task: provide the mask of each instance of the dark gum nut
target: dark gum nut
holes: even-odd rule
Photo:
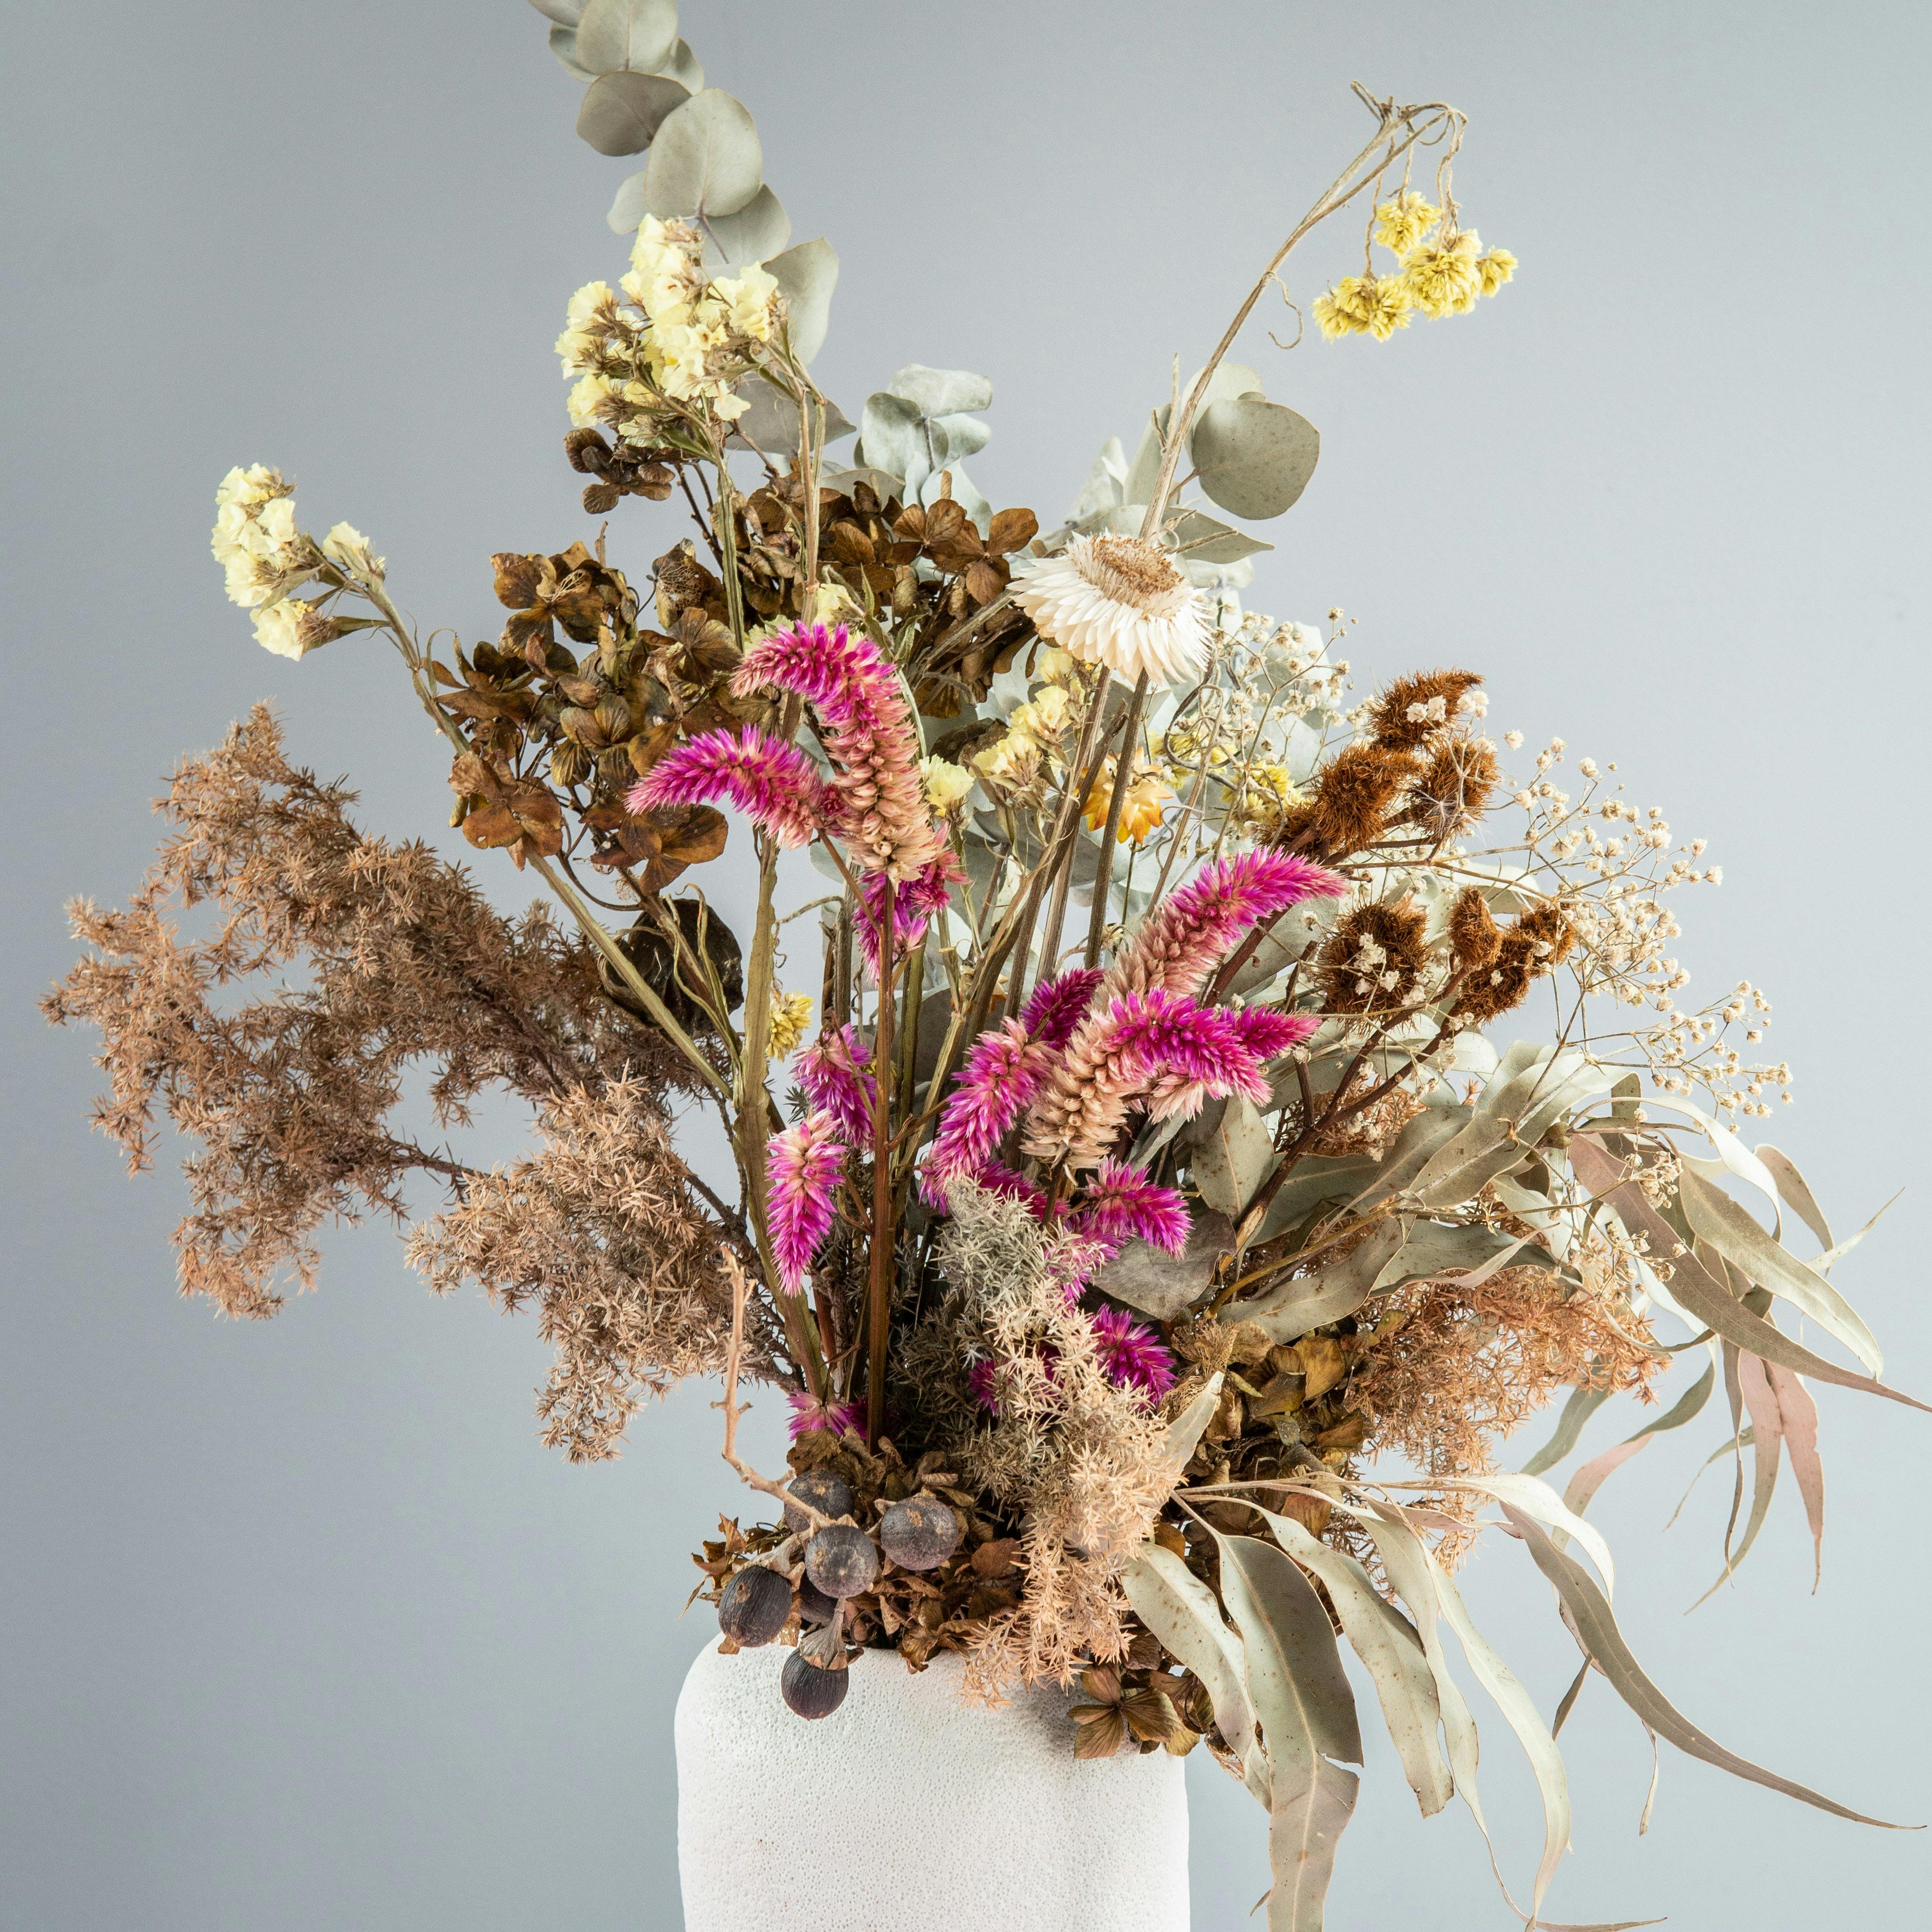
[[[844,1701],[848,1688],[849,1671],[844,1670],[828,1670],[814,1664],[795,1650],[787,1659],[781,1678],[781,1691],[786,1705],[800,1718],[813,1720],[832,1714]]]
[[[753,1564],[738,1572],[724,1586],[718,1606],[718,1622],[722,1634],[742,1647],[758,1647],[770,1643],[782,1630],[791,1612],[792,1590],[784,1578],[768,1568]]]
[[[805,1472],[794,1478],[788,1486],[790,1495],[824,1516],[834,1519],[853,1514],[856,1499],[849,1484],[833,1470],[820,1469]],[[784,1511],[786,1522],[795,1532],[805,1532],[810,1526],[804,1513],[788,1501]]]
[[[797,1587],[796,1600],[801,1619],[807,1622],[823,1624],[830,1622],[838,1610],[837,1601],[818,1589],[807,1576],[801,1578]]]
[[[815,1532],[805,1546],[806,1573],[815,1586],[829,1597],[843,1599],[862,1594],[876,1580],[879,1566],[878,1552],[866,1533],[851,1526],[835,1523]]]
[[[886,1554],[902,1568],[916,1572],[939,1568],[959,1546],[964,1532],[957,1515],[947,1505],[933,1498],[921,1496],[906,1498],[889,1507],[881,1520],[878,1537]]]

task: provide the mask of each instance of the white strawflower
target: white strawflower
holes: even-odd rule
[[[1101,665],[1130,682],[1144,674],[1153,686],[1162,686],[1197,674],[1204,662],[1208,642],[1199,596],[1161,548],[1152,540],[1106,535],[1075,537],[1064,554],[1040,562],[1016,583],[1012,596],[1042,636],[1084,663]]]

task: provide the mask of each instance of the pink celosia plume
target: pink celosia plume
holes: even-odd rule
[[[1262,849],[1213,862],[1173,894],[1140,928],[1109,974],[1109,990],[1138,992],[1157,988],[1190,995],[1198,993],[1226,953],[1252,926],[1312,896],[1339,896],[1348,889],[1340,876],[1293,855]]]
[[[1178,1190],[1153,1183],[1144,1170],[1108,1160],[1087,1182],[1072,1211],[1072,1224],[1078,1232],[1108,1244],[1117,1251],[1130,1240],[1137,1238],[1176,1254],[1186,1246],[1192,1221],[1184,1198]]]
[[[1150,1404],[1159,1401],[1174,1384],[1176,1377],[1172,1356],[1150,1329],[1136,1322],[1126,1311],[1109,1306],[1098,1310],[1090,1318],[1103,1370],[1118,1385],[1136,1390]]]
[[[1219,1009],[1233,1038],[1263,1066],[1311,1036],[1320,1025],[1318,1016],[1283,1014],[1270,1009]],[[1191,1118],[1209,1096],[1208,1088],[1171,1075],[1156,1080],[1148,1094],[1147,1104],[1150,1118],[1165,1118],[1177,1114]]]
[[[904,882],[895,882],[887,872],[862,874],[859,889],[866,915],[858,921],[859,934],[867,964],[877,974],[880,962],[881,931],[890,907],[892,922],[894,952],[902,955],[924,934],[930,919],[947,906],[950,886],[964,876],[950,848],[942,850],[928,864]]]
[[[728,800],[782,846],[796,847],[809,842],[824,810],[824,786],[804,752],[748,724],[737,735],[723,730],[704,734],[667,752],[626,794],[626,804],[632,812]]]
[[[905,882],[922,872],[945,849],[946,839],[926,801],[919,766],[920,740],[902,681],[891,662],[866,634],[820,625],[796,626],[773,634],[748,651],[734,677],[734,689],[741,695],[775,688],[797,694],[813,707],[822,741],[836,769],[830,786],[838,809],[839,833],[862,868]]]
[[[1054,1057],[1052,1048],[1029,1040],[1021,1024],[1010,1021],[982,1034],[970,1052],[941,1117],[940,1128],[922,1172],[922,1192],[931,1206],[944,1208],[949,1186],[958,1178],[978,1178],[1011,1127],[1040,1090]]]
[[[1087,1010],[1094,992],[1105,976],[1102,969],[1073,968],[1040,984],[1026,1004],[1019,1022],[1028,1038],[1059,1049],[1066,1045]]]
[[[800,1124],[774,1136],[767,1144],[768,1228],[772,1252],[786,1292],[798,1293],[812,1259],[832,1223],[834,1195],[844,1148],[844,1138],[836,1117],[830,1109],[816,1109]]]
[[[876,1082],[872,1072],[870,1048],[849,1025],[824,1035],[800,1053],[794,1064],[795,1077],[814,1109],[830,1112],[850,1141],[869,1142],[876,1101]]]
[[[1119,996],[1082,1023],[1028,1114],[1024,1150],[1042,1159],[1065,1158],[1076,1168],[1095,1166],[1111,1153],[1132,1106],[1145,1104],[1148,1090],[1157,1080],[1172,1092],[1157,1118],[1190,1109],[1171,1096],[1185,1089],[1196,1108],[1206,1096],[1240,1093],[1260,1105],[1271,1091],[1262,1064],[1223,1010],[1202,1008],[1190,999],[1156,988]]]

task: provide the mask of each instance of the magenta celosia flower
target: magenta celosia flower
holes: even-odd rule
[[[814,1108],[830,1112],[849,1140],[862,1143],[871,1140],[877,1085],[871,1070],[871,1048],[850,1024],[832,1033],[822,1035],[798,1054],[793,1067],[798,1082]]]
[[[1083,1022],[1029,1112],[1024,1147],[1028,1153],[1049,1160],[1065,1156],[1077,1167],[1094,1166],[1109,1155],[1133,1106],[1144,1106],[1155,1118],[1196,1111],[1205,1096],[1241,1093],[1258,1105],[1270,1098],[1270,1088],[1262,1064],[1222,1010],[1202,1008],[1190,998],[1156,988],[1116,997],[1102,1011]],[[1150,1106],[1148,1090],[1158,1082],[1160,1100]]]
[[[1127,1311],[1108,1306],[1096,1312],[1090,1319],[1104,1372],[1119,1386],[1138,1390],[1144,1400],[1150,1404],[1159,1401],[1174,1386],[1176,1377],[1172,1355],[1150,1329],[1137,1322]]]
[[[1268,1009],[1220,1009],[1233,1037],[1254,1057],[1262,1066],[1312,1035],[1321,1023],[1316,1016],[1283,1014]],[[1171,1076],[1156,1080],[1148,1094],[1148,1108],[1151,1118],[1164,1118],[1176,1114],[1189,1118],[1198,1111],[1211,1090],[1205,1086]]]
[[[1073,1226],[1082,1233],[1112,1245],[1116,1252],[1130,1239],[1138,1238],[1177,1254],[1184,1248],[1191,1228],[1191,1219],[1184,1196],[1176,1190],[1154,1184],[1144,1169],[1108,1160],[1088,1180],[1072,1211]]]
[[[794,626],[766,638],[748,652],[734,676],[733,688],[741,695],[775,688],[800,695],[813,707],[821,740],[836,768],[830,788],[838,809],[838,831],[864,871],[884,872],[896,882],[911,880],[945,850],[946,839],[926,800],[919,765],[921,743],[903,682],[894,665],[868,636],[821,625]]]
[[[946,1104],[938,1133],[922,1172],[922,1192],[930,1205],[944,1208],[948,1184],[960,1178],[978,1178],[1012,1125],[1040,1090],[1053,1058],[1050,1048],[1029,1042],[1020,1024],[1010,1021],[980,1035],[957,1078],[958,1088]]]
[[[866,916],[859,922],[859,934],[866,962],[876,976],[880,961],[880,936],[889,904],[892,920],[895,952],[902,956],[924,934],[930,918],[946,908],[950,886],[964,878],[955,855],[948,847],[913,877],[896,884],[886,872],[862,874],[859,886]]]
[[[1198,993],[1221,959],[1252,926],[1312,896],[1340,896],[1348,889],[1341,877],[1294,855],[1262,850],[1215,862],[1172,894],[1142,927],[1110,975],[1110,986],[1120,991],[1143,991],[1156,988],[1190,995]]]
[[[826,1430],[841,1437],[848,1430],[864,1431],[867,1406],[862,1400],[846,1402],[822,1402],[805,1390],[788,1391],[787,1400],[793,1412],[788,1425],[790,1439],[796,1442],[803,1433]]]
[[[748,724],[736,736],[726,730],[705,734],[668,752],[626,794],[626,805],[635,814],[667,806],[708,803],[724,796],[784,847],[802,846],[812,837],[824,808],[824,787],[808,758],[798,748]]]
[[[801,1124],[773,1137],[767,1144],[768,1226],[772,1252],[785,1291],[796,1294],[832,1220],[834,1195],[846,1142],[836,1118],[830,1109],[815,1109]]]
[[[1028,1038],[1057,1048],[1064,1046],[1086,1012],[1093,994],[1106,974],[1101,968],[1072,968],[1040,984],[1026,1004],[1020,1023]]]
[[[995,1364],[989,1357],[974,1363],[969,1369],[965,1379],[968,1389],[981,1407],[997,1417],[1000,1410],[994,1393]]]

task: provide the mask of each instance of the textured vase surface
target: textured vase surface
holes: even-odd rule
[[[676,1708],[680,1862],[686,1932],[761,1932],[791,1926],[823,1932],[928,1932],[938,1923],[999,1928],[999,1932],[1188,1932],[1188,1820],[1182,1762],[1162,1752],[1083,1762],[1073,1758],[1068,1696],[1054,1690],[1022,1691],[998,1711],[963,1703],[960,1660],[948,1655],[914,1675],[892,1653],[867,1651],[851,1666],[849,1694],[837,1712],[812,1723],[796,1718],[782,1702],[778,1681],[789,1651],[778,1645],[724,1656],[713,1642],[692,1665]]]

